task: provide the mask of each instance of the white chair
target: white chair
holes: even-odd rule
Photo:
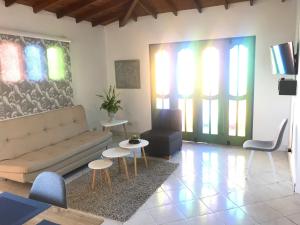
[[[277,180],[277,176],[275,167],[272,155],[272,152],[278,150],[282,142],[283,136],[288,120],[289,119],[284,119],[281,124],[278,131],[277,138],[273,141],[266,141],[252,140],[248,140],[243,144],[243,148],[251,151],[250,154],[248,161],[247,170],[247,177],[250,175],[252,162],[255,151],[262,151],[267,153],[270,161],[273,172],[274,179]]]

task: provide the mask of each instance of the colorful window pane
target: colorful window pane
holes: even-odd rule
[[[0,43],[0,74],[2,81],[7,82],[16,82],[20,81],[24,79],[24,60],[22,50],[22,46],[17,43],[7,41],[3,41],[1,42]]]
[[[236,136],[236,132],[237,118],[237,101],[233,100],[229,100],[229,135],[232,136]]]
[[[218,95],[219,91],[219,78],[220,72],[219,51],[214,47],[209,47],[204,50],[203,57],[203,84],[202,86],[203,90],[203,94],[207,96],[214,96]]]
[[[202,115],[202,124],[203,122],[202,132],[205,134],[209,134],[210,130],[210,101],[208,100],[203,99],[202,108],[203,106]]]
[[[238,109],[238,136],[243,137],[247,134],[245,134],[246,130],[246,100],[241,100],[240,102],[239,100]]]
[[[43,50],[41,46],[37,45],[29,45],[24,48],[25,60],[26,68],[28,79],[29,80],[36,81],[40,81],[46,79],[46,67],[43,54]]]
[[[191,99],[186,99],[186,132],[193,132],[193,100]]]
[[[177,64],[177,81],[178,93],[183,97],[188,97],[192,95],[194,91],[196,74],[196,68],[194,52],[190,49],[186,48],[188,49],[183,49],[178,53]]]
[[[170,57],[167,51],[163,50],[159,50],[155,55],[155,69],[156,89],[156,94],[161,96],[165,96],[169,94],[170,90]]]
[[[243,96],[247,94],[247,89],[248,67],[248,50],[245,46],[241,45],[235,45],[230,51],[230,95],[233,96]]]
[[[160,97],[156,98],[156,109],[169,109],[170,107],[170,102],[169,98],[158,98]]]
[[[53,80],[61,80],[65,79],[66,72],[65,70],[64,53],[63,49],[57,46],[54,46],[47,49],[48,68],[48,74],[50,79]]]
[[[193,99],[179,99],[178,102],[178,107],[181,111],[182,117],[182,131],[185,132],[193,132],[193,116],[194,112],[193,107]]]

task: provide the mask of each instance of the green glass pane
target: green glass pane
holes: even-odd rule
[[[65,79],[65,70],[64,53],[62,48],[55,46],[54,46],[47,49],[48,68],[49,79],[54,80],[61,80]]]
[[[229,88],[229,94],[232,96],[237,96],[237,90],[238,72],[239,65],[238,62],[238,47],[237,45],[231,49],[230,52],[230,71]]]
[[[229,100],[229,136],[236,136],[236,129],[237,113],[237,101],[233,100]]]
[[[239,69],[238,94],[239,96],[243,96],[247,94],[247,87],[248,69],[248,50],[245,46],[241,45],[239,45]]]
[[[243,137],[245,136],[246,132],[246,100],[241,100],[240,102],[239,100],[238,107],[238,136]]]

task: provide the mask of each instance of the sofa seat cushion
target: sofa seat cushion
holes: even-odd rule
[[[94,131],[88,131],[70,138],[66,140],[53,145],[48,146],[36,151],[25,154],[17,158],[0,162],[0,172],[21,173],[31,173],[40,170],[44,169],[62,161],[75,155],[87,149],[97,145],[111,138],[111,133]]]
[[[145,132],[140,136],[143,138],[147,140],[160,141],[164,141],[171,142],[180,139],[182,139],[182,133],[178,131],[159,130],[158,130],[150,130]]]

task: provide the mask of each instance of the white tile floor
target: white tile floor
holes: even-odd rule
[[[170,161],[180,163],[179,167],[133,216],[124,225],[225,225],[234,225],[239,224],[248,225],[285,225],[300,224],[300,195],[293,193],[293,186],[291,180],[288,161],[288,156],[286,152],[275,152],[274,155],[275,164],[278,170],[278,181],[274,180],[266,153],[256,152],[254,158],[253,172],[249,179],[245,180],[246,169],[245,169],[248,156],[248,152],[242,149],[233,147],[192,143],[184,143],[182,151],[173,157]],[[105,221],[104,225],[116,225],[122,223],[111,221]]]
[[[251,178],[245,180],[245,168],[248,156],[248,152],[238,148],[223,146],[192,143],[184,143],[182,151],[174,156],[170,161],[180,163],[179,167],[131,218],[123,225],[225,225],[247,224],[278,225],[285,225],[300,224],[300,195],[293,193],[293,186],[291,180],[288,161],[288,157],[286,152],[275,152],[274,155],[275,164],[278,170],[279,178],[277,183],[273,178],[270,165],[266,154],[259,152],[255,154],[253,164],[253,172]],[[0,182],[0,190],[8,190],[20,194],[28,192],[28,186],[24,187],[17,183],[7,182]],[[104,225],[121,225],[120,222],[105,219]]]

